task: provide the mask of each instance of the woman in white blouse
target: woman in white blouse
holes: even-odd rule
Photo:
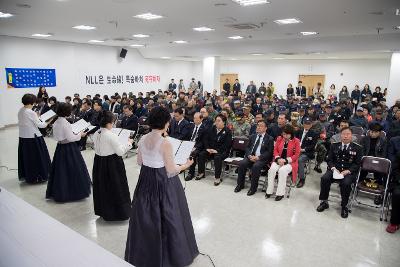
[[[139,178],[132,201],[132,211],[130,219],[125,255],[125,260],[137,267],[150,266],[170,266],[181,267],[190,265],[195,257],[199,254],[186,198],[183,188],[178,175],[183,170],[187,169],[193,164],[193,160],[189,160],[182,166],[175,165],[172,146],[168,139],[163,137],[167,131],[171,117],[167,109],[160,107],[155,107],[151,111],[147,120],[152,131],[141,138],[138,145],[137,163],[141,166]]]
[[[59,103],[56,112],[58,116],[57,120],[53,123],[53,137],[58,143],[53,158],[46,194],[46,198],[53,199],[57,202],[66,202],[79,200],[89,197],[91,190],[90,178],[87,167],[76,142],[86,135],[84,132],[77,134],[73,133],[71,124],[65,118],[70,116],[72,111],[72,105],[65,103]]]
[[[18,157],[18,174],[19,180],[29,183],[36,183],[49,180],[48,179],[50,169],[51,161],[47,147],[39,128],[43,128],[47,127],[47,123],[40,120],[37,113],[32,110],[33,106],[36,101],[36,96],[32,94],[25,94],[22,98],[23,107],[19,110],[18,115],[19,136]]]
[[[111,131],[113,124],[116,118],[111,111],[103,111],[101,115],[100,125],[101,129],[94,133],[93,137],[95,153],[92,176],[93,178],[93,197],[95,214],[107,221],[119,221],[129,219],[131,208],[131,202],[125,167],[122,156],[132,148],[133,139],[127,139],[125,143],[120,143],[119,137]]]

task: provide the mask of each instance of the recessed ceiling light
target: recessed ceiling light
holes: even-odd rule
[[[301,23],[303,22],[296,18],[287,18],[289,19],[285,19],[275,20],[274,22],[280,25],[292,24],[296,24]]]
[[[241,39],[245,38],[241,36],[231,36],[227,38],[235,40]]]
[[[132,44],[129,46],[134,47],[144,47],[144,45],[140,44]]]
[[[340,57],[332,56],[330,56],[326,58],[330,59],[338,59]]]
[[[8,18],[14,16],[14,15],[10,13],[6,13],[0,12],[0,18]]]
[[[400,16],[400,9],[396,9],[395,15]]]
[[[93,30],[97,28],[93,26],[83,25],[80,25],[76,26],[72,27],[72,28],[80,30]]]
[[[171,57],[163,56],[165,57],[161,57],[161,59],[171,59]]]
[[[87,42],[94,43],[102,43],[105,41],[101,40],[97,40],[93,39],[94,40],[90,40]]]
[[[151,35],[143,34],[137,34],[133,35],[133,37],[138,38],[146,38],[150,36]]]
[[[396,26],[392,28],[396,29],[394,30],[400,30],[400,26]]]
[[[255,56],[262,56],[264,54],[258,53],[253,53],[250,55]]]
[[[231,58],[230,60],[234,61],[238,59],[236,58]]]
[[[232,0],[232,1],[237,3],[241,5],[242,6],[250,6],[255,5],[266,4],[270,3],[269,1],[265,0]]]
[[[52,36],[52,34],[45,34],[35,33],[37,34],[32,34],[33,37],[43,37],[44,38]]]
[[[174,41],[174,43],[179,44],[185,44],[189,42],[182,40],[176,40],[178,41]]]
[[[282,60],[286,58],[280,57],[275,57],[271,59],[278,60]]]
[[[203,27],[205,26],[201,27],[197,27],[192,29],[195,31],[203,32],[210,31],[214,31],[215,29],[207,27]]]
[[[302,32],[300,33],[304,36],[312,35],[316,35],[319,33],[317,32]]]
[[[163,18],[163,16],[150,13],[143,13],[145,14],[140,14],[133,17],[147,20],[151,20]]]

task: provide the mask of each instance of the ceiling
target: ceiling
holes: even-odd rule
[[[88,43],[90,39],[104,40],[104,43],[92,45],[127,47],[132,44],[145,44],[144,48],[138,48],[139,52],[146,58],[170,57],[176,59],[197,60],[207,56],[219,56],[223,59],[246,59],[285,58],[289,59],[360,58],[386,58],[390,56],[390,51],[400,51],[400,31],[393,28],[400,25],[400,15],[396,15],[396,10],[400,8],[400,0],[270,0],[271,4],[243,7],[229,0],[148,0],[144,1],[128,0],[34,0],[19,0],[15,1],[1,0],[0,11],[6,13],[13,13],[13,18],[0,18],[0,35],[34,38],[33,33],[50,33],[54,35],[45,39],[81,43]],[[162,19],[148,21],[132,17],[147,12],[164,16]],[[278,25],[272,21],[287,18],[299,18],[304,23],[289,25]],[[95,26],[96,30],[82,31],[71,28],[81,24]],[[254,29],[242,30],[233,28],[232,24],[253,24]],[[192,27],[206,26],[216,29],[211,32],[195,32]],[[316,31],[319,35],[301,36],[301,31]],[[149,34],[150,38],[133,38],[132,34]],[[227,37],[237,35],[244,36],[242,40],[232,40]],[[188,44],[174,44],[174,40],[187,40]],[[252,56],[251,53],[259,53],[263,56]]]

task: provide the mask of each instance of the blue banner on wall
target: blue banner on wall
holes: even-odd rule
[[[15,68],[6,68],[6,76],[7,84],[9,88],[28,88],[44,86],[49,87],[56,87],[56,73],[55,69],[49,69]]]

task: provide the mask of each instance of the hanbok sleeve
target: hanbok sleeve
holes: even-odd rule
[[[131,149],[132,145],[132,144],[129,143],[125,144],[121,144],[119,141],[119,140],[118,136],[112,133],[110,133],[109,136],[111,144],[114,149],[114,151],[118,156],[122,156]]]

